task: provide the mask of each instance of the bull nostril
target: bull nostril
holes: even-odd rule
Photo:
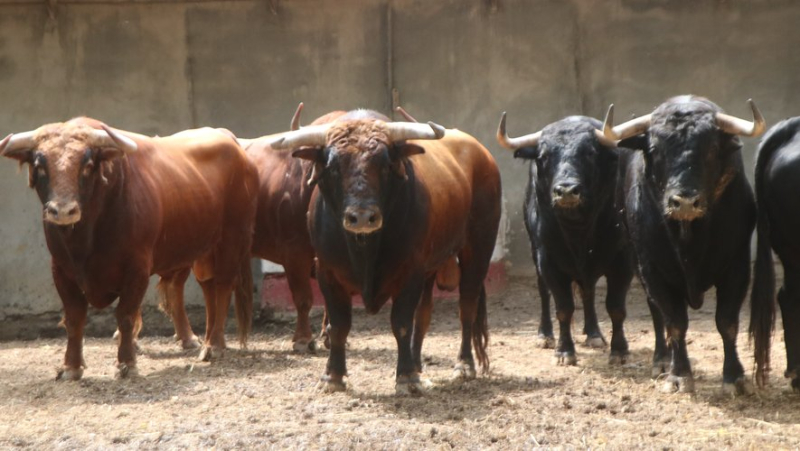
[[[377,218],[376,217],[376,213],[375,215],[374,213],[369,216],[368,221],[370,224],[374,224],[375,223]]]
[[[58,210],[55,208],[51,206],[47,206],[46,208],[46,212],[51,215],[54,216],[58,216]]]
[[[677,196],[671,196],[669,199],[669,203],[670,207],[677,208],[681,207],[681,202],[679,197]]]
[[[358,217],[357,215],[352,213],[348,213],[346,216],[347,221],[352,225],[355,225],[358,221]]]
[[[67,214],[69,215],[67,216],[73,216],[77,214],[78,212],[78,207],[74,207],[70,209]]]
[[[697,199],[695,200],[694,200],[693,204],[692,204],[695,209],[699,209],[700,205],[700,201],[701,200]]]

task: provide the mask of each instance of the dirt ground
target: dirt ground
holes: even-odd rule
[[[632,354],[624,368],[607,366],[608,351],[578,347],[578,366],[555,367],[552,351],[534,347],[539,302],[531,279],[514,279],[506,292],[489,297],[491,372],[470,382],[449,381],[459,342],[456,302],[438,302],[423,351],[431,387],[422,397],[398,397],[394,395],[395,343],[389,328],[388,307],[374,317],[356,310],[348,351],[349,376],[347,393],[325,394],[315,388],[326,363],[324,350],[310,356],[291,353],[292,318],[258,327],[246,352],[233,347],[221,362],[196,363],[195,353],[182,351],[167,337],[144,337],[138,363],[140,376],[130,380],[114,380],[115,343],[110,339],[87,339],[85,353],[88,368],[80,382],[54,382],[55,370],[62,361],[66,340],[58,339],[0,343],[0,448],[71,449],[135,448],[139,449],[258,448],[293,449],[529,449],[543,447],[582,448],[714,449],[795,448],[800,447],[800,398],[781,376],[786,365],[781,337],[774,338],[774,370],[770,386],[751,396],[734,398],[721,394],[722,344],[713,322],[714,296],[708,296],[704,308],[690,313],[689,350],[696,377],[696,394],[661,394],[649,374],[654,335],[643,295],[637,283],[631,291],[626,329]],[[748,375],[752,375],[752,353],[742,326],[738,346]],[[602,330],[610,339],[610,322],[599,303]],[[577,334],[583,329],[580,310],[573,328]]]

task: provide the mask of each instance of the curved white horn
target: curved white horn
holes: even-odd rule
[[[296,131],[285,133],[271,141],[270,146],[274,149],[280,150],[283,149],[292,149],[304,146],[324,146],[327,141],[327,133],[332,124],[314,125],[308,126]]]
[[[440,125],[430,122],[426,124],[409,122],[391,122],[386,124],[388,137],[391,142],[413,139],[423,139],[432,140],[441,139],[445,133],[445,128]]]
[[[610,140],[618,141],[647,132],[650,126],[651,120],[651,116],[650,114],[636,118],[612,128],[613,116],[613,110],[611,113],[611,123],[607,117],[607,122],[604,126],[603,134]]]
[[[293,131],[299,130],[301,126],[300,125],[300,116],[304,106],[304,102],[300,102],[298,106],[290,124],[290,130]]]
[[[599,142],[606,147],[617,148],[617,141],[609,137],[608,133],[611,129],[613,132],[613,125],[614,105],[610,104],[605,117],[603,124],[602,130],[595,129],[595,135]]]
[[[537,145],[541,137],[542,133],[541,131],[515,138],[510,138],[506,131],[506,112],[503,112],[501,116],[500,124],[499,124],[496,137],[499,144],[503,147],[510,150],[515,150],[524,147],[534,146]]]
[[[122,151],[126,154],[136,152],[138,149],[138,145],[132,139],[117,132],[103,124],[101,126],[104,130],[93,130],[93,138],[102,146],[115,147]]]
[[[752,122],[722,113],[717,113],[716,118],[717,126],[726,133],[751,137],[760,136],[766,129],[766,122],[758,109],[752,99],[748,99],[747,103],[751,106],[754,121]]]
[[[11,134],[1,141],[0,142],[0,154],[9,155],[16,151],[25,151],[30,150],[36,147],[36,143],[34,137],[36,132],[35,130],[16,134]]]

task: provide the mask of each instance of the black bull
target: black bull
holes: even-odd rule
[[[775,278],[772,257],[772,249],[778,254],[784,270],[784,282],[777,297],[782,314],[787,361],[786,377],[791,379],[791,386],[795,391],[800,390],[800,330],[796,328],[800,321],[800,237],[797,232],[800,228],[800,174],[800,118],[792,118],[778,124],[770,130],[763,140],[758,150],[755,174],[756,195],[759,207],[757,238],[758,242],[751,305],[752,309],[750,331],[754,339],[756,363],[758,368],[756,378],[759,384],[764,384],[768,372],[771,335],[775,318]]]
[[[581,116],[572,116],[547,126],[540,132],[518,138],[510,138],[505,134],[505,114],[498,132],[498,140],[502,146],[514,150],[514,156],[530,160],[530,178],[524,202],[525,220],[537,272],[542,311],[539,333],[547,348],[554,341],[549,308],[549,292],[553,292],[560,331],[556,352],[558,364],[575,364],[577,360],[571,332],[572,317],[575,309],[572,290],[573,283],[577,286],[582,298],[585,316],[584,330],[589,346],[605,346],[605,341],[599,329],[594,303],[595,286],[599,278],[605,276],[608,286],[606,305],[612,324],[610,363],[622,364],[628,354],[628,345],[624,335],[625,299],[633,274],[633,260],[621,223],[621,218],[614,205],[618,161],[616,143],[608,139],[600,132],[602,124],[595,119]]]
[[[755,136],[763,132],[765,122],[751,102],[755,122],[750,122],[724,114],[719,107],[706,99],[692,96],[682,96],[669,99],[650,114],[606,130],[610,138],[621,139],[620,146],[640,150],[621,153],[617,204],[623,209],[624,222],[638,262],[638,271],[647,294],[656,332],[654,372],[669,368],[669,374],[662,388],[666,391],[692,391],[694,383],[687,352],[688,306],[698,308],[702,305],[704,292],[715,286],[717,296],[716,325],[724,346],[723,389],[740,393],[751,390],[736,351],[739,312],[749,283],[750,240],[756,217],[754,195],[744,175],[739,135]],[[669,340],[669,350],[664,339],[665,326]]]

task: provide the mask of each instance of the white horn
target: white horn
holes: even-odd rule
[[[301,126],[300,125],[300,116],[304,106],[304,102],[300,102],[298,106],[290,124],[290,130],[293,131],[299,130]]]
[[[329,124],[315,125],[308,126],[296,131],[285,133],[271,141],[270,146],[274,149],[278,150],[285,149],[292,149],[304,146],[324,146],[327,141],[327,133],[331,126],[330,122]]]
[[[506,112],[503,112],[501,116],[501,120],[498,128],[496,137],[499,144],[505,148],[511,150],[515,150],[524,147],[528,147],[537,145],[541,137],[542,133],[541,131],[515,138],[510,138],[506,131]]]
[[[440,125],[430,122],[426,124],[409,122],[391,122],[386,124],[388,137],[391,142],[413,139],[421,139],[432,140],[441,139],[445,133],[445,128]]]
[[[115,147],[127,154],[135,152],[138,150],[138,146],[134,140],[117,132],[103,124],[101,125],[104,130],[93,130],[93,138],[102,146]]]
[[[35,130],[16,134],[11,134],[1,141],[0,142],[0,154],[9,155],[14,152],[23,151],[27,151],[35,148],[36,144],[34,137],[36,132]]]
[[[754,119],[753,123],[749,121],[722,113],[716,113],[716,119],[718,127],[725,132],[731,134],[752,137],[760,136],[766,129],[766,122],[758,109],[752,99],[748,99],[747,103],[750,105]]]

